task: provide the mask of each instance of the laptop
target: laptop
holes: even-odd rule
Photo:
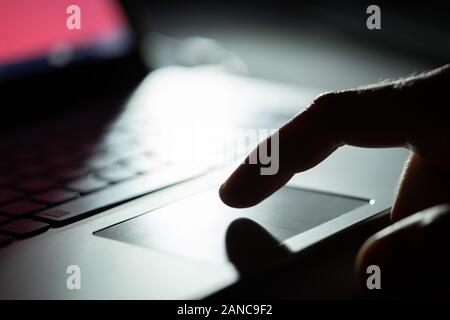
[[[343,147],[316,168],[296,176],[281,190],[257,206],[247,209],[233,209],[223,205],[218,196],[219,185],[252,147],[311,101],[322,89],[288,85],[228,73],[214,67],[185,68],[171,67],[150,71],[139,55],[139,33],[134,32],[127,7],[115,0],[77,1],[78,6],[69,8],[69,1],[29,1],[0,3],[0,28],[5,35],[0,46],[0,94],[4,102],[0,146],[0,299],[192,299],[203,298],[238,281],[242,276],[239,260],[251,259],[252,252],[245,252],[241,258],[236,252],[236,240],[252,242],[252,236],[243,230],[238,239],[231,230],[236,221],[250,220],[273,239],[279,247],[294,254],[323,241],[350,227],[390,208],[395,184],[407,154],[401,149],[372,150]],[[77,10],[81,10],[81,29],[76,24]],[[67,17],[75,19],[67,26]],[[270,260],[268,267],[278,262]]]

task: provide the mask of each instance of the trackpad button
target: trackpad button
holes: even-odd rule
[[[96,235],[175,254],[211,261],[228,261],[225,240],[228,228],[234,220],[245,217],[258,223],[280,242],[302,232],[306,231],[363,205],[367,204],[367,200],[289,187],[285,187],[255,207],[244,209],[237,209],[229,208],[221,202],[216,189],[208,190],[154,210],[137,217],[96,232]]]

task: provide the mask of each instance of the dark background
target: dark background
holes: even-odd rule
[[[444,2],[428,1],[413,3],[402,1],[291,1],[176,1],[172,0],[158,1],[129,0],[124,3],[129,7],[134,27],[143,40],[149,32],[156,32],[175,39],[182,40],[191,37],[204,37],[215,40],[247,64],[250,76],[285,82],[300,86],[311,86],[331,90],[348,88],[388,78],[395,78],[433,68],[449,62],[450,52],[450,25],[449,12]],[[63,77],[55,70],[52,75],[40,74],[24,79],[0,83],[4,109],[0,128],[4,130],[12,126],[23,126],[28,122],[66,111],[70,104],[78,109],[78,103],[93,97],[100,100],[114,92],[118,95],[125,94],[150,70],[161,66],[148,59],[157,44],[148,42],[145,50],[131,52],[128,56],[112,61],[91,63],[66,70]],[[359,247],[368,236],[388,224],[387,216],[383,215],[345,232],[335,240],[304,252],[292,263],[263,276],[245,279],[232,287],[216,294],[212,298],[245,297],[258,298],[328,298],[366,297],[368,293],[361,289],[353,274],[353,261]],[[381,30],[367,30],[366,25],[366,7],[375,3],[381,7]],[[80,82],[84,84],[69,93],[66,88]]]
[[[241,56],[250,66],[253,75],[293,82],[307,82],[315,85],[333,88],[339,86],[349,86],[378,80],[383,77],[399,76],[403,72],[411,72],[446,63],[450,52],[449,36],[450,26],[445,2],[431,1],[417,3],[402,1],[200,1],[178,1],[171,0],[162,2],[133,1],[140,30],[153,30],[173,37],[202,36],[221,41],[227,48]],[[381,9],[382,30],[371,30],[366,29],[366,8],[371,4],[377,4]],[[307,65],[308,75],[300,75]],[[365,70],[359,70],[363,65]]]
[[[60,70],[55,70],[50,74],[38,74],[30,77],[28,82],[23,79],[0,82],[0,88],[5,106],[1,124],[2,129],[23,124],[27,121],[66,110],[71,105],[78,109],[79,103],[87,99],[110,97],[112,92],[122,95],[127,93],[149,70],[173,64],[179,64],[179,61],[166,61],[162,64],[151,58],[159,48],[160,44],[150,40],[147,34],[156,33],[181,41],[194,37],[203,37],[214,40],[245,63],[250,76],[280,81],[302,86],[312,86],[327,90],[343,89],[377,81],[381,79],[396,78],[430,69],[448,62],[450,52],[448,11],[443,2],[433,1],[414,3],[403,1],[376,1],[381,9],[381,30],[367,30],[366,25],[366,8],[373,2],[365,1],[288,1],[284,0],[274,1],[172,1],[122,0],[132,18],[133,26],[139,36],[143,50],[131,52],[128,56],[112,61],[98,61],[64,70],[62,77]],[[76,87],[75,93],[66,89]],[[71,96],[70,102],[64,97]]]
[[[249,68],[249,75],[298,85],[319,87],[325,90],[343,89],[390,78],[396,78],[431,69],[449,62],[450,50],[450,20],[444,2],[432,1],[414,3],[403,1],[244,1],[167,1],[155,3],[132,1],[136,9],[136,28],[141,31],[154,31],[179,39],[195,36],[200,36],[216,40],[245,61]],[[360,246],[370,235],[389,224],[388,215],[384,214],[344,232],[333,241],[326,242],[300,254],[293,263],[278,268],[271,273],[245,279],[233,286],[215,294],[211,298],[368,298],[378,298],[377,294],[362,288],[354,275],[354,260]],[[376,3],[381,9],[382,30],[367,30],[366,25],[366,7]],[[431,296],[433,292],[412,292],[408,294]]]

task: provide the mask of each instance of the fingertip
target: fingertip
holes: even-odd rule
[[[371,274],[368,266],[376,266],[380,271],[383,289],[391,291],[415,294],[424,288],[430,288],[439,289],[446,285],[450,282],[446,272],[450,266],[450,262],[446,255],[448,239],[448,228],[450,221],[448,206],[442,205],[424,210],[401,220],[375,234],[364,243],[357,254],[355,261],[355,271],[363,287]]]
[[[250,206],[246,204],[245,198],[246,194],[242,189],[242,182],[243,184],[242,178],[240,174],[240,167],[238,167],[221,185],[219,188],[219,196],[222,202],[228,206],[234,208],[244,208]]]
[[[234,196],[233,198],[233,192],[229,192],[227,185],[227,181],[226,181],[222,183],[219,189],[219,196],[222,202],[228,206],[236,208],[239,207],[238,203],[236,203],[235,198]]]
[[[386,254],[386,241],[382,240],[385,239],[377,233],[365,241],[359,250],[356,257],[355,262],[355,273],[362,282],[367,276],[367,268],[372,265],[380,266],[387,259]],[[388,251],[390,251],[388,247]]]
[[[256,205],[263,200],[252,197],[248,193],[244,193],[232,183],[229,183],[227,179],[220,187],[219,190],[219,196],[222,202],[228,206],[234,208],[240,209],[250,207]]]
[[[357,254],[355,262],[355,273],[360,286],[363,289],[369,289],[373,290],[375,283],[377,283],[377,290],[373,292],[375,293],[381,289],[384,292],[390,292],[394,289],[398,290],[398,288],[403,286],[401,278],[399,262],[396,258],[396,253],[395,244],[390,236],[385,236],[379,237],[375,235],[364,242]]]
[[[415,153],[411,153],[406,163],[398,185],[393,206],[391,212],[391,218],[392,222],[396,222],[413,214],[440,203],[450,202],[450,195],[448,191],[450,186],[448,180],[450,176],[447,172],[438,169],[420,156]]]

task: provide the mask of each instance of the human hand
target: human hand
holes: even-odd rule
[[[439,205],[450,202],[450,96],[448,92],[450,83],[450,66],[446,65],[430,72],[394,81],[380,83],[360,88],[323,94],[279,130],[279,171],[274,175],[260,175],[260,165],[250,164],[247,160],[241,164],[220,188],[220,198],[228,205],[241,208],[255,205],[286,184],[293,175],[314,167],[342,145],[377,148],[384,147],[405,147],[411,151],[399,183],[391,213],[391,220],[396,223],[368,239],[359,252],[356,265],[360,273],[365,272],[365,266],[373,264],[380,266],[383,274],[383,282],[393,287],[432,284],[448,285],[450,266],[448,250],[450,245],[450,205]]]

